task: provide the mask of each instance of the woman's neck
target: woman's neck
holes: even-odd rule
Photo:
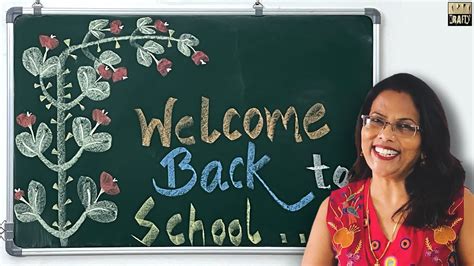
[[[391,209],[393,208],[397,209],[407,202],[409,198],[408,194],[405,188],[405,179],[401,179],[381,177],[373,176],[370,183],[370,195],[375,205],[383,205],[383,206]]]

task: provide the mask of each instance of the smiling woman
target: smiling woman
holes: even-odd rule
[[[322,203],[316,217],[303,259],[302,265],[397,265],[474,265],[472,256],[468,257],[467,250],[474,250],[474,241],[468,237],[474,235],[474,214],[467,211],[474,209],[474,197],[471,192],[463,187],[465,172],[460,162],[450,152],[450,138],[447,120],[439,99],[434,92],[426,83],[410,74],[396,74],[380,82],[369,92],[361,109],[355,132],[355,139],[358,156],[350,172],[350,183],[345,187],[335,191]]]

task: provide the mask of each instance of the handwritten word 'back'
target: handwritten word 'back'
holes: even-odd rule
[[[198,180],[197,172],[191,164],[192,154],[184,147],[178,147],[169,152],[160,162],[162,166],[167,168],[168,176],[167,188],[160,187],[154,179],[152,180],[155,190],[160,194],[169,197],[174,197],[183,195],[187,193],[194,187]],[[283,208],[291,212],[296,212],[308,204],[315,198],[314,194],[310,192],[303,197],[297,202],[293,204],[288,204],[279,198],[271,189],[257,172],[265,166],[270,161],[270,157],[266,155],[262,156],[257,162],[255,158],[255,144],[249,141],[248,146],[248,151],[246,165],[244,165],[243,157],[235,157],[230,164],[229,173],[229,177],[232,184],[235,188],[239,189],[243,188],[242,181],[235,181],[234,172],[237,166],[246,167],[246,187],[252,190],[254,189],[254,180],[258,181],[267,191],[273,199]],[[221,162],[216,160],[208,163],[202,171],[200,178],[200,184],[202,189],[209,193],[213,192],[218,186],[221,191],[225,191],[230,187],[228,182],[222,180],[222,174],[223,168]],[[185,154],[184,158],[177,164],[181,171],[189,171],[192,175],[186,184],[182,187],[176,188],[176,164],[175,159],[181,154]],[[214,169],[216,170],[211,182],[209,183],[210,174]]]

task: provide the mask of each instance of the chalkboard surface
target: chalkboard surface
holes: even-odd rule
[[[330,191],[344,185],[346,175],[355,157],[353,133],[359,107],[373,80],[373,24],[368,16],[269,15],[260,17],[243,15],[101,16],[21,15],[14,23],[14,130],[15,141],[13,179],[14,243],[22,248],[65,247],[173,247],[178,246],[301,247],[305,246],[317,208]]]

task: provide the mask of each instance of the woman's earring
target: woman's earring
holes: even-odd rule
[[[421,153],[420,160],[420,166],[424,166],[426,165],[426,161],[427,157],[424,153]]]
[[[364,157],[362,150],[359,155],[360,157]]]

